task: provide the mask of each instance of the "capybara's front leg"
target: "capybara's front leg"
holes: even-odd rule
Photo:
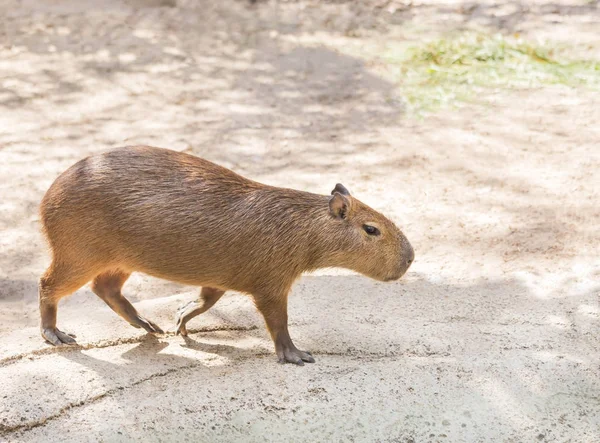
[[[198,301],[193,301],[179,308],[177,314],[177,319],[176,334],[178,335],[187,336],[188,334],[186,327],[187,322],[193,318],[201,314],[211,308],[221,297],[226,291],[217,288],[207,287],[203,287]]]
[[[256,305],[263,315],[269,331],[274,342],[277,355],[280,363],[290,362],[302,366],[305,362],[312,363],[316,362],[310,353],[297,349],[292,340],[288,331],[287,300],[287,293],[280,296],[268,296],[254,295]]]

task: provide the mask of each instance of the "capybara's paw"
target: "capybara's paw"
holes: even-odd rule
[[[135,318],[135,322],[132,322],[131,325],[138,328],[144,328],[147,332],[152,333],[157,333],[164,334],[164,331],[157,325],[153,322],[144,318],[140,314]]]
[[[188,332],[185,324],[183,323],[181,318],[179,318],[176,328],[176,335],[180,335],[184,336],[184,337],[188,335]]]
[[[309,352],[302,351],[297,349],[289,349],[283,351],[283,356],[279,355],[279,363],[293,363],[300,366],[304,366],[304,362],[313,363],[316,361]]]
[[[181,306],[177,311],[177,323],[175,328],[176,330],[176,335],[188,336],[188,332],[186,328],[186,319],[185,321],[186,314],[194,310],[192,309],[198,305],[198,302],[193,301]]]
[[[74,340],[75,335],[71,334],[65,333],[56,328],[43,328],[41,332],[43,338],[49,343],[55,346],[70,345],[76,344],[75,338]]]
[[[185,314],[189,314],[189,312],[194,310],[195,305],[197,305],[197,302],[192,301],[180,307],[177,311],[177,323],[175,328],[176,330],[176,335],[188,336],[188,332],[186,326],[187,321],[190,317]],[[186,321],[186,316],[188,317]]]

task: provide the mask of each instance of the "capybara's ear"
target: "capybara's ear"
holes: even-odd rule
[[[336,218],[345,219],[347,218],[351,208],[351,203],[350,199],[346,196],[338,192],[334,192],[332,196],[329,201],[329,207],[331,215]]]
[[[346,196],[350,196],[350,193],[345,186],[340,183],[337,183],[335,187],[331,192],[331,196],[332,195],[336,192]]]

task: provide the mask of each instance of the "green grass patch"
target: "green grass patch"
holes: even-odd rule
[[[463,102],[472,101],[478,94],[486,89],[503,88],[525,88],[559,84],[575,87],[585,87],[598,88],[600,84],[600,61],[572,59],[568,57],[569,48],[534,44],[517,37],[509,37],[498,34],[492,35],[468,32],[443,39],[434,40],[406,50],[390,50],[384,57],[398,79],[402,92],[410,111],[420,114],[429,112],[441,107],[456,106]]]

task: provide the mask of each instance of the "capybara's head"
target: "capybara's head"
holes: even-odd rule
[[[348,268],[380,281],[398,280],[407,270],[414,259],[414,252],[411,245],[403,233],[388,218],[351,196],[348,190],[342,184],[337,184],[331,194],[329,205],[330,213],[337,223],[337,228],[342,230],[344,242],[342,254],[346,254],[343,262]]]

